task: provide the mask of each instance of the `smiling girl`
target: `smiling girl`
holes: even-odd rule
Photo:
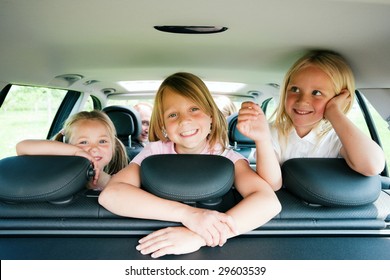
[[[336,53],[329,51],[313,51],[299,59],[286,74],[282,88],[279,106],[276,111],[275,120],[271,125],[272,143],[280,164],[291,158],[308,157],[323,157],[328,158],[343,157],[351,168],[360,173],[367,176],[379,174],[383,169],[385,164],[383,149],[356,127],[346,115],[351,108],[355,95],[354,77],[351,69],[343,57]],[[241,107],[238,120],[238,127],[243,134],[255,140],[257,157],[261,159],[261,153],[264,148],[261,141],[262,130],[258,128],[264,126],[266,121],[264,115],[259,106],[251,102],[244,102]],[[257,170],[260,175],[273,167],[268,160],[267,164],[257,160],[258,166]]]
[[[99,197],[99,203],[110,211],[122,216],[180,222],[183,226],[172,227],[159,230],[141,239],[137,249],[143,254],[149,254],[153,257],[159,257],[168,254],[180,254],[192,252],[206,245],[212,246],[223,245],[229,238],[261,226],[275,216],[281,209],[280,204],[270,185],[253,171],[245,158],[235,151],[228,149],[227,126],[225,117],[218,108],[204,82],[198,77],[189,73],[176,73],[164,80],[156,95],[151,120],[149,136],[150,143],[139,153],[127,167],[113,177]],[[238,204],[225,213],[192,207],[182,203],[161,198],[156,196],[141,189],[140,174],[140,166],[144,158],[156,154],[209,154],[225,156],[234,163],[235,175],[234,185],[243,198]]]
[[[100,111],[95,110],[90,112],[84,111],[75,114],[68,118],[61,132],[53,138],[58,141],[44,140],[23,140],[16,145],[16,150],[18,155],[72,155],[85,157],[93,163],[95,171],[95,178],[93,182],[89,183],[88,187],[95,189],[102,190],[106,185],[111,176],[126,166],[127,166],[127,157],[125,148],[116,135],[115,127],[112,122],[106,114]]]

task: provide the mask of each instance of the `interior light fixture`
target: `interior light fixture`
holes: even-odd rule
[[[160,26],[154,26],[155,29],[164,32],[180,34],[207,34],[218,33],[226,31],[228,29],[227,27],[219,26],[190,26],[170,25],[162,25]]]
[[[163,81],[160,80],[141,80],[137,81],[121,81],[117,83],[124,88],[129,92],[156,92]],[[241,83],[226,82],[222,82],[204,81],[209,90],[214,93],[231,93],[236,92],[245,86],[245,84]]]

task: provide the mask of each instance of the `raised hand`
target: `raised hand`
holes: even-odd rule
[[[342,113],[351,101],[351,96],[350,92],[346,89],[344,89],[338,94],[331,98],[326,105],[326,108],[324,113],[324,117],[327,119],[333,115],[335,111],[341,112]]]
[[[237,127],[240,132],[247,137],[252,139],[255,141],[262,141],[265,137],[269,138],[269,129],[268,122],[265,115],[258,104],[248,101],[247,102],[243,102],[239,111],[238,118]]]

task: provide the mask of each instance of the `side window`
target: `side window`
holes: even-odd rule
[[[83,107],[83,110],[87,111],[91,111],[95,109],[100,109],[98,108],[94,108],[94,104],[93,100],[91,96],[89,96],[85,103]]]
[[[368,106],[368,109],[370,113],[376,128],[383,149],[385,154],[387,166],[389,166],[390,162],[390,132],[388,127],[388,123],[382,118],[375,108],[371,105],[367,99],[363,97],[365,102]],[[349,115],[350,119],[365,133],[370,136],[369,130],[368,128],[362,112],[356,101]]]
[[[16,155],[15,147],[16,143],[24,139],[45,139],[55,115],[59,107],[67,92],[63,90],[35,87],[21,86],[12,86],[5,100],[0,109],[0,128],[4,137],[0,137],[0,158]]]
[[[272,121],[271,117],[272,117],[274,112],[277,108],[277,100],[276,102],[275,98],[273,98],[269,100],[268,99],[263,101],[263,103],[261,105],[264,111],[265,108],[265,114],[267,118],[268,119],[270,120],[268,121]]]

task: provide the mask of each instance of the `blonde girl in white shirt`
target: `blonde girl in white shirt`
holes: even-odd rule
[[[333,51],[314,51],[307,54],[294,63],[286,75],[281,90],[280,103],[274,115],[275,119],[271,125],[271,139],[264,140],[264,133],[268,128],[268,124],[263,112],[258,105],[252,102],[244,102],[239,112],[238,123],[238,129],[245,135],[256,142],[256,155],[258,159],[265,158],[263,154],[268,153],[266,161],[257,161],[257,172],[276,187],[281,186],[279,170],[275,166],[291,158],[304,157],[343,157],[351,168],[357,172],[367,176],[379,174],[383,170],[385,163],[384,153],[380,146],[356,127],[346,115],[351,108],[355,97],[355,83],[351,68],[343,57]],[[271,146],[274,150],[274,155],[269,152]]]

